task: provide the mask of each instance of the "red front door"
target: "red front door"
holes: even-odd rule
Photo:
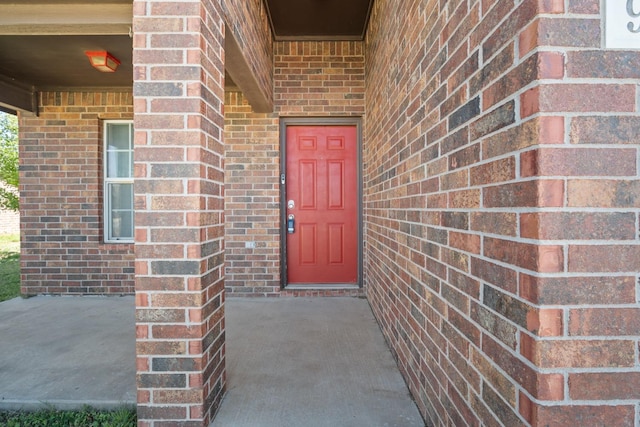
[[[358,229],[358,160],[357,126],[289,126],[287,128],[286,143],[286,216],[293,219],[293,232],[287,232],[287,284],[356,284],[358,280]]]

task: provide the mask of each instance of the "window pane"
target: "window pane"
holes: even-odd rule
[[[133,218],[134,214],[133,209],[133,184],[112,184],[108,186],[109,191],[110,211],[111,220],[110,225],[111,229],[110,238],[115,239],[133,239],[133,231],[134,225]]]
[[[131,210],[133,207],[133,185],[129,183],[123,184],[110,184],[111,192],[111,201],[110,205],[112,210],[124,210],[122,209]]]
[[[107,174],[108,178],[127,178],[132,176],[132,170],[131,151],[109,151],[107,154]]]
[[[133,239],[133,213],[129,211],[114,211],[112,214],[112,221],[111,226],[113,239]]]
[[[131,126],[127,123],[123,123],[119,124],[115,123],[109,123],[107,130],[107,150],[131,150]]]

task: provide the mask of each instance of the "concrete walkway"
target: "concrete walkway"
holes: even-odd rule
[[[0,303],[0,409],[34,409],[50,404],[62,409],[78,408],[86,404],[101,408],[106,408],[136,403],[135,360],[134,297],[35,297],[27,299],[18,298]]]
[[[264,299],[227,300],[226,310],[228,391],[212,427],[286,427],[290,426],[321,427],[394,427],[425,426],[393,359],[366,300],[354,298],[278,298]]]
[[[353,298],[278,298],[274,299],[229,299],[226,303],[227,353],[227,392],[212,427],[285,427],[289,426],[400,427],[423,426],[423,422],[412,400],[376,323],[366,300]],[[28,299],[16,299],[0,303],[0,409],[36,408],[48,404],[64,409],[80,407],[85,404],[107,408],[135,402],[134,297],[36,297]]]

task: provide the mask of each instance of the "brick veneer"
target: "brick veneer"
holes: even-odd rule
[[[228,292],[238,295],[299,295],[279,290],[279,118],[284,117],[363,116],[364,129],[365,291],[424,417],[434,425],[637,425],[640,385],[638,284],[640,192],[638,164],[638,52],[602,50],[600,3],[596,0],[455,1],[375,0],[366,42],[267,42],[262,2],[202,1],[171,2],[138,0],[134,2],[134,76],[136,144],[136,272],[138,393],[140,425],[208,425],[224,390],[224,256]],[[106,293],[131,291],[132,246],[100,244],[100,118],[131,118],[131,94],[55,93],[43,95],[40,118],[21,117],[24,293]],[[274,114],[255,114],[238,92],[223,95],[224,27],[232,30],[265,93],[273,86]],[[103,268],[99,282],[85,281],[96,268]]]
[[[353,291],[310,292],[298,291],[280,293],[280,263],[279,188],[280,160],[279,118],[289,116],[303,117],[318,116],[358,116],[364,112],[364,55],[362,42],[276,42],[274,48],[274,96],[277,112],[270,114],[253,113],[251,108],[240,92],[227,92],[225,103],[225,205],[227,226],[225,234],[226,248],[226,290],[235,296],[320,295],[351,295]],[[246,247],[254,243],[256,248]]]
[[[134,1],[134,102],[135,110],[136,302],[138,426],[208,426],[218,407],[225,388],[224,331],[224,245],[223,184],[224,24],[219,0],[196,0],[179,2]]]
[[[226,31],[230,33],[236,41],[261,91],[267,99],[268,103],[272,105],[274,92],[273,83],[273,46],[271,30],[264,0],[228,0],[221,3],[225,13]]]
[[[291,116],[361,116],[365,110],[364,95],[365,76],[364,63],[364,43],[356,41],[320,41],[274,42],[274,95],[276,112],[282,117]]]
[[[639,313],[637,289],[640,254],[637,223],[640,206],[638,147],[634,132],[640,123],[637,99],[639,53],[602,50],[600,1],[482,1],[458,2],[377,0],[366,39],[367,77],[364,164],[366,252],[365,274],[369,299],[423,415],[432,425],[637,425],[640,379],[638,355]]]
[[[279,130],[278,119],[272,114],[255,114],[240,92],[227,92],[225,102],[225,269],[226,276],[225,285],[230,295],[239,296],[277,295],[280,288],[279,197]],[[248,247],[252,244],[256,247]]]
[[[102,177],[102,121],[110,119],[133,119],[132,97],[130,92],[47,92],[40,95],[38,117],[20,116],[19,129],[20,147],[21,275],[21,292],[25,295],[50,294],[132,294],[134,287],[133,275],[134,265],[133,244],[103,244]]]

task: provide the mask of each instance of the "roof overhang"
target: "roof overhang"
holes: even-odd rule
[[[12,112],[19,111],[36,113],[36,92],[50,90],[130,90],[133,84],[132,41],[133,0],[0,0],[0,110]],[[363,40],[373,0],[264,0],[275,40]],[[117,58],[121,64],[115,73],[103,73],[91,67],[84,52],[105,50]],[[235,80],[245,75],[242,58],[227,57],[228,66],[240,66],[231,75]],[[243,88],[252,86],[227,79],[228,83]],[[239,49],[230,49],[229,55],[240,55]]]
[[[365,34],[372,6],[374,0],[265,0],[273,33],[276,40],[362,40]]]

